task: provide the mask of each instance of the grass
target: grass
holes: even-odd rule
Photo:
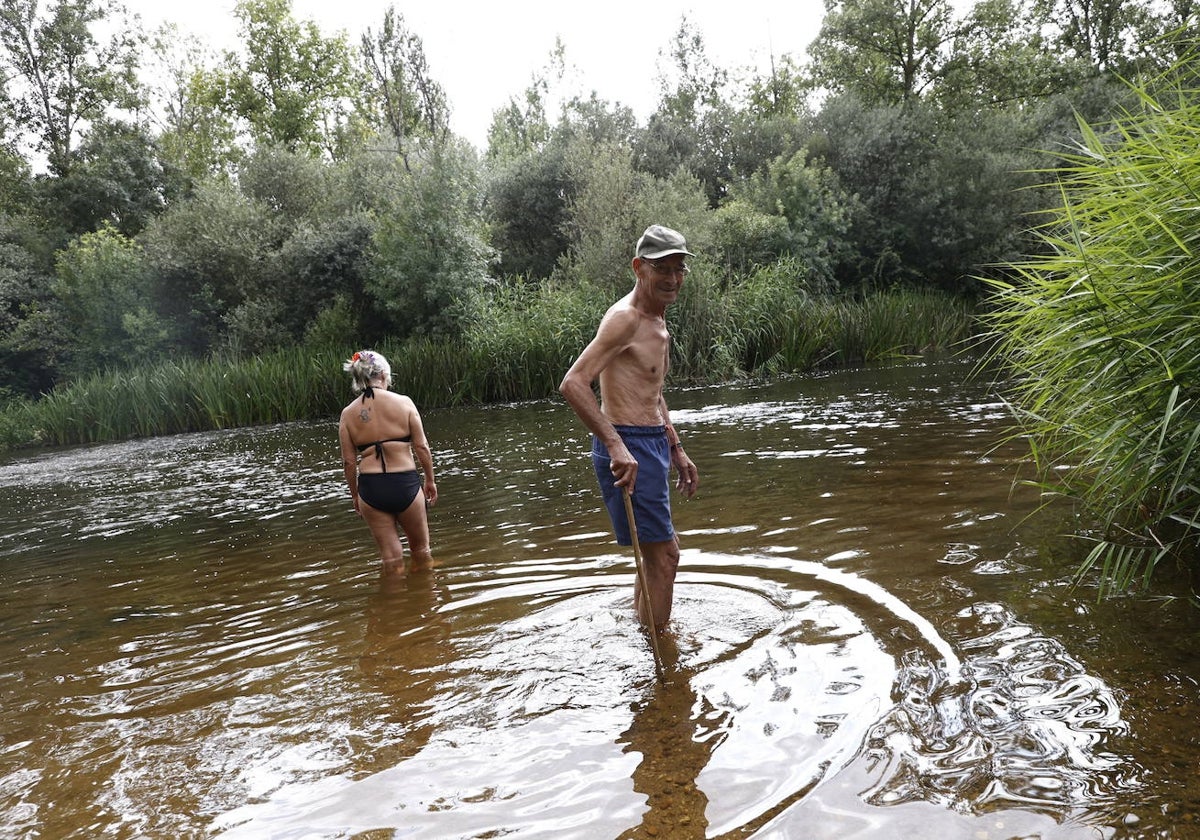
[[[701,276],[668,314],[673,337],[672,382],[715,382],[742,376],[770,376],[830,365],[876,361],[926,350],[953,348],[969,336],[975,322],[969,305],[939,293],[896,290],[853,300],[809,298],[796,274],[777,268],[757,273],[735,288],[720,291]],[[81,444],[335,416],[351,395],[341,361],[358,347],[332,349],[297,347],[246,359],[164,360],[151,370],[111,371],[73,382],[35,401],[15,402],[0,413],[0,444],[9,447]],[[455,341],[419,337],[375,347],[391,361],[396,388],[425,408],[534,399],[553,395],[563,374],[592,335],[609,301],[598,290],[582,286],[566,290],[546,285],[501,287],[479,302],[475,326]]]
[[[1126,116],[1112,133],[1102,136],[1083,125],[1084,144],[1055,174],[1061,185],[1061,205],[1042,231],[1042,253],[1014,265],[1011,280],[994,283],[995,307],[988,317],[997,338],[995,353],[1019,375],[1010,402],[1032,445],[1044,491],[1075,500],[1095,544],[1079,571],[1080,579],[1095,573],[1104,594],[1146,584],[1157,566],[1169,557],[1194,565],[1200,545],[1200,362],[1200,120],[1198,91],[1158,83],[1156,97],[1141,89],[1142,110]]]

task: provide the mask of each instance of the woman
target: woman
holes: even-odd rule
[[[342,366],[351,375],[354,394],[361,394],[341,411],[339,426],[340,448],[346,479],[356,512],[365,520],[379,548],[385,571],[403,571],[403,548],[396,525],[403,529],[412,557],[412,567],[429,567],[432,563],[426,507],[436,503],[437,495],[431,453],[418,410],[409,397],[388,390],[391,383],[390,365],[382,355],[370,350],[361,350]],[[417,470],[416,460],[420,461],[423,480]]]

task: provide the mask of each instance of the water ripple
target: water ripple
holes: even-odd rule
[[[894,805],[915,801],[932,801],[962,813],[983,814],[1006,803],[1064,819],[1085,805],[1095,807],[1138,788],[1138,781],[1129,771],[1127,758],[1108,749],[1111,742],[1128,731],[1112,691],[1065,652],[1061,644],[1020,623],[1002,604],[978,604],[960,614],[957,629],[967,635],[958,643],[969,656],[963,668],[970,681],[954,688],[939,679],[936,671],[917,660],[907,663],[902,680],[902,701],[873,728],[867,744],[868,760],[882,768],[866,799],[874,804]]]

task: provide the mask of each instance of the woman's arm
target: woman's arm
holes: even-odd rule
[[[431,451],[419,412],[413,403],[411,410],[410,425],[411,445],[415,456],[421,467],[423,475],[423,490],[427,503],[431,506],[436,504],[438,493],[434,476],[434,468]]]
[[[357,452],[343,417],[339,422],[339,443],[345,479],[352,499],[355,512],[361,514],[357,484]]]

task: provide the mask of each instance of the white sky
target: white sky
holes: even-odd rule
[[[343,0],[292,0],[294,18],[315,21],[327,36],[344,30],[354,45],[365,28],[379,29],[385,9],[392,4],[410,29],[422,39],[433,78],[445,88],[452,111],[451,129],[483,149],[493,112],[526,89],[534,74],[545,70],[557,36],[563,40],[567,65],[576,72],[566,83],[565,95],[596,93],[603,99],[631,107],[639,121],[644,121],[657,102],[659,53],[670,45],[684,14],[703,36],[708,57],[718,66],[733,72],[752,66],[767,72],[771,56],[790,54],[800,62],[818,32],[824,12],[823,0],[694,0],[678,3],[629,0],[547,2],[543,0]],[[186,4],[156,0],[123,0],[125,7],[140,15],[147,30],[169,20],[214,48],[225,49],[236,45],[236,23],[231,12],[237,0],[192,0]]]

